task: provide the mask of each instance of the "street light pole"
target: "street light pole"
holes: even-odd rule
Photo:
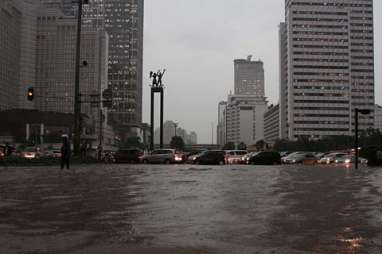
[[[74,109],[74,138],[73,142],[74,148],[74,154],[79,156],[80,150],[80,139],[81,135],[80,122],[81,112],[80,91],[80,87],[79,83],[80,77],[80,58],[81,36],[82,14],[82,7],[83,3],[82,0],[78,0],[78,4],[77,25],[77,32],[76,51],[75,70],[75,74]]]

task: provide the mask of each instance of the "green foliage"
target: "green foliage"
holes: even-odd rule
[[[247,145],[243,142],[241,142],[238,146],[238,150],[247,150]]]
[[[135,148],[144,149],[146,148],[144,144],[141,141],[140,137],[128,137],[126,141],[122,142],[121,141],[120,148],[124,149]]]
[[[181,139],[183,138],[179,136],[176,136],[172,137],[172,139],[170,143],[170,147],[173,149],[181,150],[183,151],[185,147],[185,144],[183,139]]]
[[[222,149],[225,150],[234,150],[235,148],[235,144],[233,142],[229,142],[225,144]]]
[[[267,143],[263,140],[259,140],[261,141],[257,141],[255,145],[257,151],[261,151],[265,149],[266,149],[267,145]]]

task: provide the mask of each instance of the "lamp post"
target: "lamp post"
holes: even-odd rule
[[[177,135],[177,131],[178,123],[174,123],[175,136],[174,134],[175,138]]]
[[[74,137],[73,141],[74,151],[75,156],[80,154],[81,131],[80,126],[81,109],[80,92],[80,83],[79,85],[80,77],[80,58],[81,50],[80,52],[81,42],[81,32],[83,4],[88,4],[88,0],[78,0],[77,26],[76,50],[75,71],[75,78],[74,101]],[[85,60],[84,63],[85,66]]]
[[[359,133],[358,126],[358,121],[359,113],[361,113],[363,115],[367,115],[371,113],[371,110],[367,109],[361,109],[355,108],[355,148],[354,146],[355,152],[355,169],[358,169],[359,161],[359,140],[358,131]]]

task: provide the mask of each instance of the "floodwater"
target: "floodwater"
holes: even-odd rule
[[[92,165],[88,166],[77,166],[74,171],[61,171],[54,167],[30,168],[0,168],[0,253],[35,254],[59,253],[66,254],[102,253],[147,254],[156,253],[173,254],[278,253],[294,254],[307,253],[337,253],[342,254],[369,253],[382,254],[382,168],[363,168],[357,171],[340,167],[314,166],[206,166],[180,165]]]

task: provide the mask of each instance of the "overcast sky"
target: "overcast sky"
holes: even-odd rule
[[[166,87],[165,94],[165,120],[173,120],[179,123],[180,127],[197,132],[199,143],[211,143],[211,124],[214,123],[214,134],[217,121],[217,106],[219,101],[226,100],[228,94],[233,88],[233,58],[246,58],[250,53],[256,59],[261,59],[265,66],[265,81],[266,95],[271,103],[278,103],[278,24],[284,20],[284,0],[145,0],[144,64],[144,88],[143,115],[144,121],[149,123],[150,109],[148,71],[166,67],[167,71],[164,79]],[[382,28],[375,29],[375,42],[376,102],[382,104],[380,85],[382,77],[380,72],[382,65]],[[382,0],[374,0],[374,14],[382,14]],[[375,27],[382,23],[382,15],[375,15]],[[213,141],[216,142],[216,133]]]

